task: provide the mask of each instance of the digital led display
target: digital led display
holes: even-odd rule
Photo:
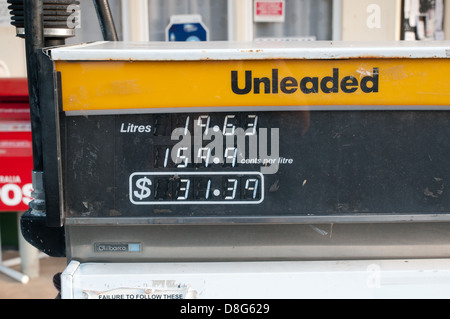
[[[295,217],[301,218],[346,216],[356,220],[360,217],[400,214],[430,214],[450,211],[450,197],[446,195],[445,181],[450,174],[450,142],[445,138],[450,132],[450,121],[446,112],[400,111],[294,111],[268,112],[235,112],[95,115],[86,117],[74,116],[66,117],[64,150],[66,211],[69,217],[136,217],[157,218],[192,217],[214,217],[220,219],[239,217],[252,217],[268,221],[272,218]]]

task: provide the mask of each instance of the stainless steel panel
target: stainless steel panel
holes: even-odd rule
[[[67,227],[68,260],[74,259],[81,262],[96,261],[100,262],[139,261],[237,261],[272,260],[324,260],[347,259],[421,258],[450,258],[450,223],[436,222],[434,223],[382,223],[348,224],[234,225],[170,225],[100,226],[72,225]],[[141,252],[94,252],[95,243],[140,243],[142,248]]]

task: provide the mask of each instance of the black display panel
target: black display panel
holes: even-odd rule
[[[218,220],[237,217],[261,217],[261,222],[276,217],[349,216],[357,221],[360,216],[389,216],[395,214],[441,214],[450,212],[450,199],[448,183],[450,179],[450,113],[445,111],[284,111],[280,112],[233,112],[103,115],[65,117],[63,122],[63,175],[66,217],[128,217],[169,218],[214,217]]]

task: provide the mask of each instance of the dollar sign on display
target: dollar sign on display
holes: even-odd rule
[[[151,193],[151,191],[149,187],[147,187],[147,185],[151,187],[152,183],[150,179],[146,177],[142,177],[144,178],[141,178],[136,181],[136,186],[141,190],[139,191],[137,190],[133,193],[135,197],[136,197],[141,200],[142,200],[149,197]]]

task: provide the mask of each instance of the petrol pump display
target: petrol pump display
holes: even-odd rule
[[[448,93],[450,89],[446,76],[450,71],[448,42],[349,43],[316,42],[190,43],[137,43],[105,42],[47,49],[46,53],[53,61],[56,81],[60,198],[67,257],[71,261],[63,275],[62,298],[138,298],[153,299],[176,298],[306,297],[347,296],[422,296],[445,295],[449,289],[439,278],[447,277],[450,228],[450,199],[448,188],[450,177],[450,125]]]
[[[450,212],[450,197],[447,193],[446,182],[450,177],[449,157],[450,153],[450,119],[447,115],[450,85],[444,76],[450,68],[445,47],[419,47],[413,57],[408,47],[381,47],[376,55],[361,54],[368,48],[356,48],[351,52],[334,44],[285,44],[285,49],[269,44],[240,49],[229,44],[206,44],[200,48],[186,44],[178,46],[154,44],[129,45],[103,43],[50,50],[60,80],[61,108],[63,185],[65,202],[65,218],[123,218],[139,218],[157,223],[254,222],[263,223],[349,220],[354,221],[402,220],[408,216],[423,219]]]

